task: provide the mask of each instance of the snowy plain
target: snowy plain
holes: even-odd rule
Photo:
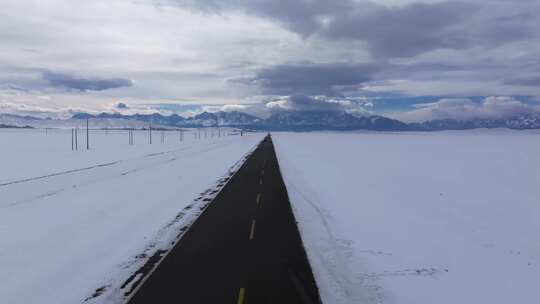
[[[536,303],[540,297],[540,135],[538,131],[477,130],[424,133],[273,133],[273,138],[283,176],[299,227],[324,303],[398,303],[402,304],[509,303]]]
[[[0,154],[0,297],[0,303],[82,303],[86,298],[88,303],[116,302],[115,288],[145,262],[144,257],[151,256],[156,250],[166,248],[177,235],[178,229],[193,219],[198,206],[193,203],[206,190],[215,186],[219,179],[237,169],[243,159],[264,137],[262,133],[218,137],[217,129],[196,139],[193,132],[185,132],[181,142],[179,131],[165,132],[164,144],[160,142],[162,132],[156,131],[153,135],[153,145],[149,144],[148,131],[135,132],[134,145],[128,145],[128,131],[91,131],[90,150],[86,152],[84,135],[79,134],[79,151],[71,151],[71,130],[24,130],[0,129],[0,140],[2,147]],[[105,286],[106,293],[102,296],[91,298],[95,290]],[[180,211],[183,217],[180,221],[173,221]]]

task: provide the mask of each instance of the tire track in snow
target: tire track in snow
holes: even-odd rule
[[[6,207],[13,207],[18,205],[27,203],[42,199],[43,199],[54,196],[66,190],[64,187],[60,189],[46,192],[33,197],[18,201],[16,201],[12,203],[7,205]]]
[[[74,169],[52,173],[50,174],[40,176],[21,179],[2,183],[0,183],[0,187],[4,187],[6,186],[39,180],[53,177],[75,173],[81,172],[94,169],[112,166],[121,163],[126,160],[119,160],[115,161],[86,167],[82,168]],[[134,160],[149,157],[153,157],[171,153],[188,149],[191,147],[183,147],[183,148],[166,151],[146,154],[141,157],[137,157],[131,160]]]
[[[122,173],[97,179],[90,180],[82,183],[74,184],[69,187],[62,187],[54,190],[50,190],[32,197],[13,202],[4,207],[12,207],[52,197],[63,192],[78,189],[79,188],[104,182],[121,177],[162,166],[168,164],[177,160],[178,156],[173,156],[173,157],[143,166],[133,168],[122,172]],[[41,178],[49,177],[53,177],[71,173],[76,173],[100,167],[106,167],[121,163],[123,161],[118,161],[110,163],[103,164],[81,169],[67,171],[63,174],[52,174]],[[148,154],[129,161],[132,161],[144,158],[160,156],[166,155],[172,153],[188,150],[194,147],[183,147],[183,148],[155,153]],[[216,148],[227,146],[227,144],[222,145],[218,145],[218,143],[213,143],[208,146],[201,147],[201,148],[182,156],[187,157],[193,154],[206,152]],[[35,178],[33,179],[27,179],[26,182],[42,179],[40,178]]]
[[[0,183],[0,187],[16,184],[34,181],[42,179],[64,175],[74,173],[85,171],[98,168],[112,166],[121,162],[123,161],[116,161],[112,162],[101,164],[96,165],[83,168],[75,169],[64,171],[54,173],[46,175],[18,180],[12,181],[10,182]]]

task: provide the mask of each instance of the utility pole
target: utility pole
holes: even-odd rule
[[[149,139],[151,145],[152,143],[152,123],[150,120],[149,127]]]
[[[89,149],[89,120],[87,117],[86,124],[86,147],[88,151]]]

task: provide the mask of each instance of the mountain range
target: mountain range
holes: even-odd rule
[[[213,113],[206,112],[187,118],[175,114],[167,116],[158,113],[125,115],[117,113],[102,113],[98,114],[78,113],[65,120],[6,114],[0,114],[0,127],[68,128],[80,126],[86,119],[90,119],[95,128],[148,128],[151,124],[153,128],[204,127],[232,127],[259,130],[307,131],[322,130],[365,130],[388,131],[429,131],[452,130],[465,130],[479,128],[505,128],[521,130],[526,129],[540,129],[540,113],[535,112],[516,116],[511,118],[489,119],[481,118],[465,120],[446,119],[440,120],[433,120],[417,123],[406,123],[379,115],[363,116],[356,116],[345,112],[333,111],[284,111],[276,112],[266,119],[259,118],[249,114],[237,111],[225,112],[221,111]]]
[[[412,123],[408,125],[413,129],[418,130],[436,131],[445,130],[465,130],[481,128],[504,128],[520,130],[531,129],[540,129],[540,112],[530,112],[532,113],[522,114],[507,118],[490,119],[480,118],[465,120],[446,119],[440,120],[432,120],[420,123]]]
[[[289,130],[300,131],[323,130],[368,130],[391,131],[408,130],[408,125],[399,121],[380,116],[358,117],[344,112],[332,111],[286,111],[276,112],[266,119],[262,119],[242,112],[237,111],[225,112],[222,111],[213,113],[206,112],[187,118],[174,114],[170,116],[165,116],[157,114],[140,115],[142,114],[128,115],[101,113],[97,115],[93,115],[85,113],[76,114],[71,118],[78,119],[109,119],[114,118],[118,119],[133,120],[156,123],[167,126],[180,127],[202,127],[222,126],[266,130]]]

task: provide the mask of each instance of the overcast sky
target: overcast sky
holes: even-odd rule
[[[61,0],[1,0],[0,19],[0,112],[21,113],[91,111],[145,112],[158,111],[188,115],[205,110],[243,110],[263,116],[278,108],[289,110],[339,110],[382,114],[409,121],[439,118],[458,118],[503,116],[538,110],[540,88],[540,0],[516,0],[415,1],[411,0],[197,0],[101,0],[83,1]]]

